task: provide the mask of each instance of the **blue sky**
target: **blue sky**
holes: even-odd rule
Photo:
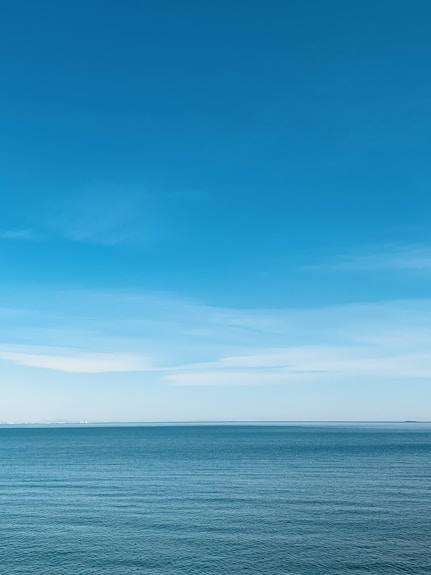
[[[0,29],[0,153],[0,421],[357,420],[429,419],[431,364],[431,234],[430,227],[431,39],[429,33],[431,7],[428,1],[216,1],[17,1],[4,3]]]

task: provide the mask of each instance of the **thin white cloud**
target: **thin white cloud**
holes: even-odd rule
[[[0,351],[0,360],[9,361],[18,365],[45,369],[71,373],[95,373],[144,371],[151,369],[148,360],[144,358],[128,355],[97,353],[60,354],[38,353],[33,353],[18,351]]]
[[[58,292],[52,295],[32,293],[33,307],[39,311],[32,314],[22,310],[14,294],[14,313],[8,313],[8,309],[0,310],[0,337],[3,344],[0,348],[0,359],[20,365],[76,373],[90,373],[140,371],[154,372],[152,376],[174,385],[249,385],[336,380],[349,381],[358,377],[366,381],[385,379],[431,379],[431,300],[381,302],[314,309],[247,310],[218,308],[183,300],[164,294],[136,294],[125,292],[84,292]]]
[[[297,347],[275,350],[256,350],[255,354],[223,358],[216,362],[191,365],[185,366],[173,374],[169,374],[164,378],[178,385],[202,386],[215,385],[262,385],[276,383],[298,383],[304,381],[336,380],[344,377],[347,381],[358,377],[382,379],[431,379],[431,352],[423,351],[417,353],[390,346],[375,347],[371,346],[360,347],[352,345],[331,347],[322,345]]]

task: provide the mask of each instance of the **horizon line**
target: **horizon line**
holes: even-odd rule
[[[140,421],[93,421],[81,420],[77,421],[73,420],[49,421],[23,421],[19,422],[7,421],[0,422],[0,427],[23,427],[27,426],[56,427],[90,427],[95,426],[99,427],[152,426],[183,426],[204,425],[208,426],[229,425],[278,425],[301,424],[404,424],[412,423],[417,424],[430,424],[431,420],[416,420],[412,419],[400,420],[374,420],[368,420],[162,420]]]

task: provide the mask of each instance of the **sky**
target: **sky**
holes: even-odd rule
[[[4,0],[0,30],[0,422],[73,421],[130,421],[430,420],[431,395],[431,174],[429,170],[431,122],[431,4],[426,0],[337,1],[245,0],[192,1],[153,0]]]

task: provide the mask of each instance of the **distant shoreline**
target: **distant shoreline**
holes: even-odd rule
[[[80,428],[145,427],[182,427],[205,426],[209,427],[214,426],[293,426],[301,425],[302,426],[350,426],[354,426],[361,425],[365,426],[376,425],[382,426],[393,425],[401,426],[406,425],[424,425],[431,424],[431,421],[409,420],[393,420],[389,421],[359,420],[352,421],[334,420],[321,420],[323,421],[314,420],[310,421],[302,420],[300,421],[160,421],[138,422],[93,422],[89,421],[81,422],[67,421],[55,422],[0,422],[0,428]]]

